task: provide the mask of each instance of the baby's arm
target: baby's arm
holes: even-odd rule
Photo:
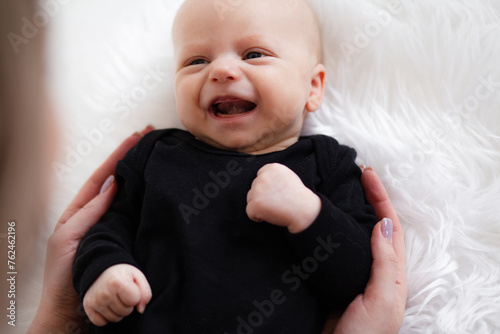
[[[144,189],[143,178],[144,170],[151,152],[158,139],[164,134],[160,131],[154,131],[147,135],[118,162],[116,169],[116,182],[118,187],[116,195],[110,208],[96,225],[92,227],[82,239],[76,252],[73,267],[73,285],[80,296],[86,296],[90,288],[107,269],[119,264],[128,264],[138,268],[139,264],[133,256],[134,243],[140,223],[141,211]],[[88,308],[90,319],[92,311],[95,315],[95,309]],[[135,304],[140,311],[145,304]],[[97,301],[91,301],[90,305],[95,305]],[[103,318],[101,323],[108,321]],[[94,323],[99,323],[97,319]]]
[[[283,281],[295,288],[306,282],[315,286],[323,297],[325,302],[332,307],[346,306],[357,294],[362,293],[369,277],[371,265],[370,234],[377,221],[372,207],[367,204],[359,179],[361,172],[359,168],[354,162],[355,151],[339,146],[331,164],[320,167],[321,177],[324,181],[317,192],[310,191],[293,172],[285,166],[272,164],[264,166],[254,182],[248,195],[247,213],[254,221],[263,221],[288,228],[288,237],[295,251],[298,260],[297,264],[283,275]]]
[[[106,269],[91,286],[85,295],[83,302],[84,309],[91,322],[97,326],[103,326],[110,322],[118,322],[131,313],[136,306],[138,313],[143,313],[152,296],[151,288],[144,274],[137,268],[128,264],[119,264]]]

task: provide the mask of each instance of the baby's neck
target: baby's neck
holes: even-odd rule
[[[249,148],[247,151],[243,150],[238,150],[241,152],[254,155],[259,155],[264,154],[281,151],[286,149],[294,144],[298,141],[298,137],[292,137],[294,138],[289,138],[280,142],[272,144],[267,146],[261,147]]]
[[[277,142],[267,143],[264,139],[254,145],[247,147],[242,147],[236,148],[220,146],[215,143],[206,142],[198,137],[194,137],[199,141],[216,148],[231,151],[244,153],[252,155],[260,155],[284,150],[293,145],[299,140],[299,135],[294,137],[290,137],[283,140]]]

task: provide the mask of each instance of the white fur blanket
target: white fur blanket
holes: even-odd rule
[[[326,98],[321,109],[309,117],[304,134],[326,133],[357,149],[359,162],[374,166],[388,190],[403,224],[407,249],[408,299],[401,333],[500,333],[500,0],[309,0],[321,20],[327,76]],[[175,111],[173,88],[173,65],[170,26],[181,0],[72,0],[51,2],[59,4],[50,19],[49,60],[50,87],[61,122],[61,150],[54,169],[54,195],[48,217],[50,229],[87,177],[126,136],[148,124],[158,127],[180,127]],[[227,5],[237,5],[238,1],[220,0]],[[35,283],[32,288],[36,296],[41,284]]]

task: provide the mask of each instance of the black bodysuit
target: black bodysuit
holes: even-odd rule
[[[354,162],[355,151],[326,136],[301,137],[297,143],[282,151],[258,155],[216,149],[198,140],[186,131],[172,129],[150,132],[118,164],[116,170],[118,192],[110,209],[83,239],[78,249],[73,270],[75,287],[82,297],[101,273],[114,264],[127,263],[137,267],[145,274],[154,294],[143,315],[135,312],[118,323],[90,329],[96,333],[270,333],[320,333],[330,309],[345,307],[357,294],[362,293],[369,277],[371,264],[370,236],[377,219],[371,206],[366,203],[360,180],[361,171]],[[304,184],[320,197],[322,204],[320,214],[310,227],[298,234],[290,234],[286,228],[251,221],[246,214],[246,196],[260,167],[275,162],[286,165],[298,175]]]

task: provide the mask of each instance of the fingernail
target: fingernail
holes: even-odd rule
[[[373,167],[371,166],[367,166],[369,167],[365,167],[364,170],[364,171],[371,170],[369,171],[374,171]]]
[[[382,221],[382,233],[385,239],[390,242],[392,243],[393,228],[393,224],[392,220],[388,218],[384,218]]]
[[[362,172],[363,173],[366,167],[363,163],[361,166],[360,164],[360,168]]]
[[[143,137],[142,133],[141,133],[137,131],[132,134],[141,138],[143,138]]]
[[[143,314],[145,310],[145,305],[143,304],[141,304],[137,306],[137,311],[141,314]]]
[[[103,184],[100,190],[100,193],[104,193],[105,192],[110,188],[113,183],[115,179],[114,175],[110,175]]]

